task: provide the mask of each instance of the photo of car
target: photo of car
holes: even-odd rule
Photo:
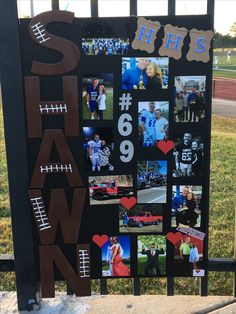
[[[144,204],[140,205],[136,203],[132,208],[128,210],[124,207],[120,205],[119,208],[119,231],[122,233],[161,233],[163,230],[163,205],[159,204],[158,205]]]
[[[135,226],[139,226],[137,227],[141,228],[146,225],[150,225],[154,224],[158,225],[162,222],[163,218],[162,216],[154,216],[150,213],[152,212],[143,212],[139,213],[135,216],[129,216],[128,225],[130,227]]]
[[[117,176],[103,176],[89,177],[89,188],[90,204],[92,205],[113,204],[117,204],[120,202],[120,198],[130,196],[128,195],[133,195],[134,190],[133,185],[133,180],[132,176],[128,175],[121,175]]]

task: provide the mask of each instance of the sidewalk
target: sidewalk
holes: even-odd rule
[[[227,100],[214,98],[212,101],[212,113],[215,114],[232,117],[236,117],[236,100],[232,101],[233,100]]]
[[[34,313],[41,314],[82,314],[86,313],[91,314],[138,314],[142,313],[149,314],[201,314],[205,313],[222,314],[230,314],[236,313],[236,299],[228,296],[211,296],[207,297],[193,296],[172,296],[174,297],[147,295],[137,296],[125,295],[127,296],[113,295],[106,296],[94,295],[92,297],[78,298],[74,296],[67,296],[63,293],[57,293],[55,299],[44,299],[43,301],[42,308],[38,311],[34,311]],[[0,314],[8,314],[17,313],[16,292],[0,292]],[[29,312],[20,312],[24,314]]]

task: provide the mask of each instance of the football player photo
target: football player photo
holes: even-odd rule
[[[99,74],[88,74],[84,75],[82,82],[82,86],[83,90],[82,93],[83,103],[82,112],[82,116],[84,120],[109,120],[113,119],[113,73],[101,73]]]
[[[99,172],[104,171],[113,171],[114,169],[112,161],[114,148],[112,128],[104,127],[106,128],[83,127],[84,143],[84,147],[85,163],[86,165],[85,170],[94,172],[97,171]]]
[[[138,118],[139,136],[138,140],[141,147],[150,147],[155,146],[158,141],[167,139],[168,135],[168,129],[169,121],[168,123],[169,106],[169,102],[165,101],[149,101],[145,102],[138,102]]]
[[[202,176],[203,166],[203,155],[204,145],[201,136],[194,136],[190,133],[184,133],[183,137],[174,140],[175,144],[173,155],[173,162],[174,166],[173,173],[173,177],[185,177],[198,176]]]

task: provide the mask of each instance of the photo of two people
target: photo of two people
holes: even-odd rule
[[[134,90],[138,89],[143,90],[147,89],[152,90],[159,90],[168,88],[168,78],[169,72],[168,67],[169,63],[169,59],[165,57],[152,58],[146,57],[134,57],[130,58],[126,57],[127,58],[122,58],[122,90]]]
[[[82,116],[84,120],[109,120],[113,119],[113,73],[100,73],[98,74],[88,74],[84,75],[82,80],[82,84],[83,92],[82,90],[83,105],[83,109]]]
[[[181,239],[175,245],[174,267],[172,268],[173,274],[178,275],[178,274],[187,275],[193,275],[193,271],[197,269],[202,268],[203,252],[203,240],[197,238],[192,236],[187,235],[183,235]]]

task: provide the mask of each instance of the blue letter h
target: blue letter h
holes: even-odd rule
[[[145,26],[142,26],[141,29],[138,39],[138,40],[142,41],[143,40],[143,36],[146,36],[147,38],[148,39],[143,41],[145,41],[149,44],[151,44],[151,40],[152,36],[155,31],[154,29],[149,29],[149,32],[147,33],[145,33],[145,28],[146,30]]]
[[[165,48],[172,48],[176,50],[179,50],[179,47],[178,46],[182,37],[181,35],[176,35],[178,36],[174,35],[176,34],[168,33],[167,44],[166,42]],[[174,47],[169,46],[173,43],[174,45]],[[175,36],[176,36],[176,38],[172,38]]]

